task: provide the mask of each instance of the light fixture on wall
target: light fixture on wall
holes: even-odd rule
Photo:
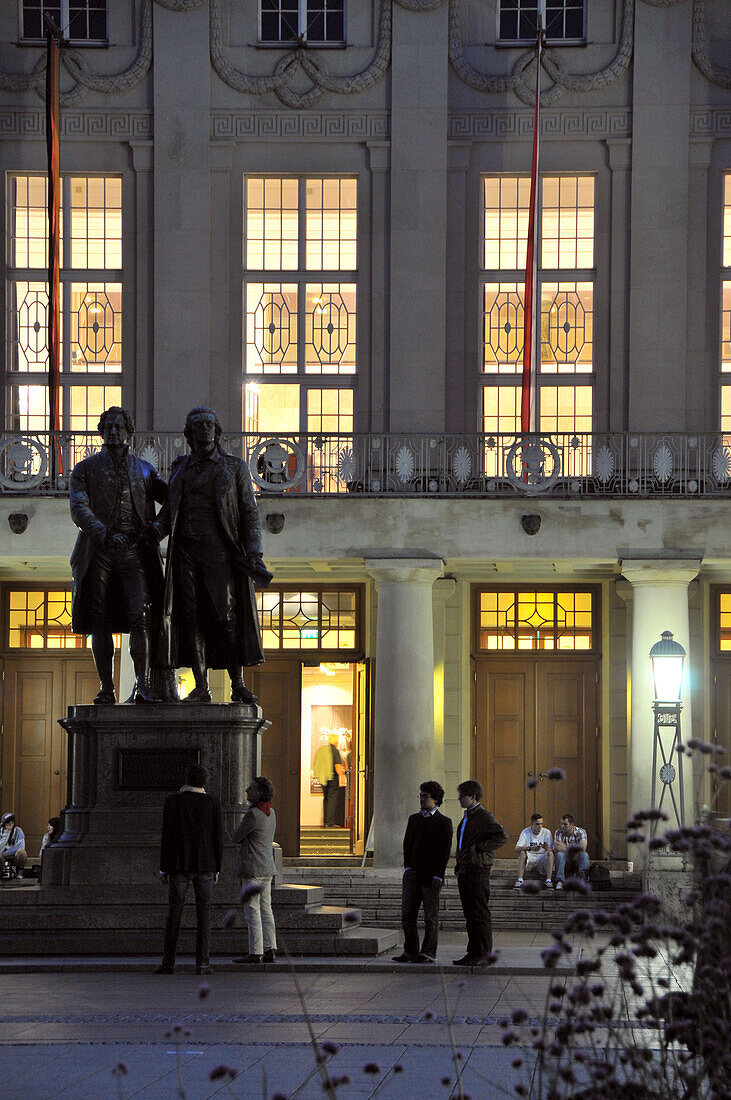
[[[651,647],[649,655],[652,669],[654,725],[652,775],[652,807],[661,810],[666,793],[672,805],[678,826],[684,826],[683,755],[681,748],[681,699],[686,652],[682,645],[674,640],[672,632],[663,630],[660,640]],[[658,778],[662,786],[659,801],[655,803]],[[651,824],[651,839],[657,830],[658,823],[655,819]],[[677,779],[678,799],[676,799],[674,785]]]

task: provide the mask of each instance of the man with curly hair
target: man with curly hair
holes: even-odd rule
[[[147,543],[144,533],[155,517],[155,502],[164,502],[167,487],[152,465],[130,453],[129,444],[136,426],[127,410],[114,406],[103,411],[97,429],[105,442],[100,451],[82,460],[72,469],[69,492],[71,517],[80,530],[72,556],[72,628],[76,633],[92,635],[92,650],[101,686],[93,703],[110,705],[116,701],[113,679],[114,633],[130,633],[130,654],[135,670],[134,702],[151,703],[156,701],[150,682],[153,639],[156,633],[162,599],[162,561],[158,550]]]
[[[248,931],[248,954],[232,961],[247,964],[275,961],[277,944],[275,923],[271,901],[272,882],[275,871],[273,847],[276,824],[276,814],[272,807],[275,790],[270,780],[262,775],[252,780],[246,790],[249,807],[232,836],[232,840],[240,846],[234,873],[241,884],[241,898]]]

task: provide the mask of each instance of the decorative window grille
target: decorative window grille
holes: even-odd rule
[[[594,647],[595,628],[594,619],[594,592],[590,590],[547,590],[496,589],[479,592],[478,646],[481,651],[591,651]]]
[[[290,44],[300,39],[311,44],[327,45],[331,44],[340,45],[345,42],[345,0],[260,0],[260,42]]]
[[[313,478],[321,487],[337,468],[339,450],[352,444],[343,438],[326,445],[325,437],[353,432],[353,381],[357,372],[356,337],[357,311],[357,180],[345,177],[286,178],[258,176],[245,180],[244,301],[245,323],[244,369],[245,379],[245,431],[283,436],[305,432],[324,434],[313,460]]]
[[[724,179],[723,236],[721,286],[721,347],[720,351],[721,365],[721,391],[720,426],[725,435],[726,446],[731,445],[731,379],[731,173],[727,173]]]
[[[594,181],[592,176],[543,177],[539,191],[539,219],[540,233],[537,294],[540,305],[540,348],[538,382],[538,423],[540,432],[568,434],[591,432],[594,376],[593,339],[594,261]],[[520,378],[523,358],[524,282],[530,182],[527,177],[493,176],[483,180],[484,269],[483,274],[483,392],[481,429],[489,436],[520,431]],[[563,449],[566,474],[587,473],[590,456],[586,447],[569,447]],[[485,449],[485,472],[492,476],[500,471],[500,448],[494,443]]]
[[[76,634],[71,630],[71,590],[66,588],[46,589],[11,589],[6,589],[6,644],[9,649],[52,649],[81,649],[90,647],[90,637]],[[115,635],[116,646],[120,645],[121,635]]]
[[[92,44],[106,44],[108,39],[107,22],[107,0],[22,0],[21,17],[22,15],[21,40],[30,43],[36,43],[44,40],[46,31],[44,15],[48,14],[65,38],[75,45]]]
[[[264,648],[270,650],[359,651],[361,647],[360,589],[325,589],[316,587],[308,590],[282,588],[256,593]]]
[[[121,180],[117,177],[62,177],[61,230],[61,427],[70,431],[94,431],[103,408],[121,402],[122,338],[122,235]],[[5,426],[11,430],[41,432],[48,429],[48,322],[46,177],[15,174],[8,179],[8,341],[5,378]]]
[[[545,31],[547,40],[554,42],[582,42],[585,38],[585,11],[584,0],[547,0],[545,12]],[[536,0],[499,0],[498,13],[498,39],[503,42],[536,41],[538,5]]]

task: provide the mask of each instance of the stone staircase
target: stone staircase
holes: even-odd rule
[[[300,830],[300,857],[347,857],[350,852],[350,830],[343,828],[333,827],[329,828],[321,827],[305,827]]]
[[[0,884],[0,926],[3,930],[1,953],[6,956],[81,955],[160,955],[167,905],[167,888],[159,884],[143,885],[83,887],[41,887],[32,881],[22,880]],[[273,905],[278,933],[293,956],[376,956],[397,946],[398,933],[389,929],[361,926],[361,915],[348,906],[324,904],[324,887],[296,882],[273,889]],[[247,939],[236,886],[220,883],[214,890],[211,955],[239,955],[247,953]],[[191,887],[184,911],[179,946],[180,954],[192,954],[195,944],[195,910]],[[225,929],[224,918],[231,909],[237,914],[235,924]]]
[[[491,909],[494,929],[499,930],[550,931],[562,924],[570,912],[578,908],[611,911],[619,904],[636,896],[642,889],[642,874],[619,870],[620,864],[610,864],[611,890],[586,894],[542,889],[535,895],[514,889],[516,870],[515,860],[496,860],[491,877]],[[297,861],[284,858],[284,877],[290,884],[305,880],[323,887],[328,904],[356,908],[361,912],[363,926],[399,929],[401,922],[401,872],[391,869],[332,866],[298,866]],[[464,923],[453,866],[449,867],[440,902],[440,928],[464,930]]]

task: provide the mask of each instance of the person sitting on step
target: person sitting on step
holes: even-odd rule
[[[545,886],[550,889],[553,887],[552,878],[554,860],[553,843],[550,830],[544,827],[542,814],[535,812],[531,816],[531,825],[523,829],[516,845],[516,849],[519,853],[518,862],[518,875],[515,885],[516,889],[522,887],[524,871],[535,872],[545,876]]]
[[[556,890],[564,889],[565,874],[567,866],[570,874],[588,879],[589,859],[587,850],[588,840],[586,831],[576,825],[573,815],[567,812],[561,817],[561,825],[554,835]]]
[[[27,854],[25,848],[25,837],[23,831],[16,823],[14,812],[6,812],[0,820],[0,877],[4,878],[23,877],[23,870],[27,861]]]

